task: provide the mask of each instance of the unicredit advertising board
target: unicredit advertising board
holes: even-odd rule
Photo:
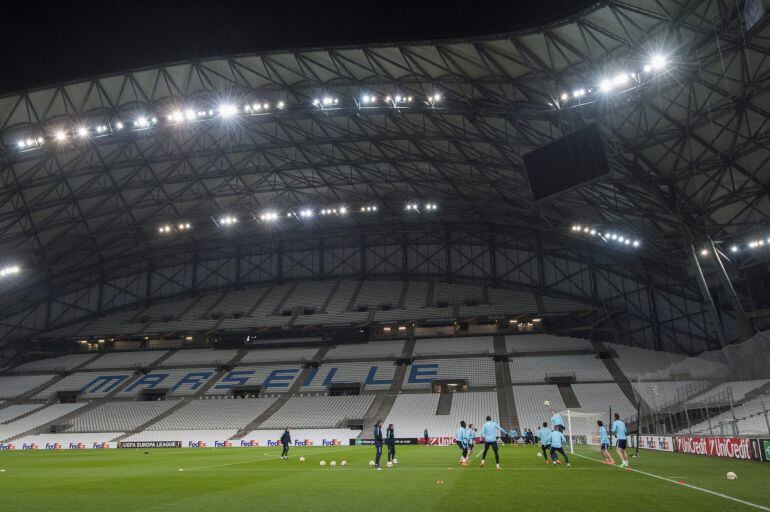
[[[676,451],[681,453],[747,460],[752,460],[756,458],[750,439],[742,438],[708,437],[689,437],[679,436],[675,438],[675,447]]]

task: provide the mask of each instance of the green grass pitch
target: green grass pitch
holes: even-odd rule
[[[480,470],[478,457],[468,468],[458,466],[458,449],[451,447],[398,446],[398,466],[377,471],[368,467],[374,447],[324,447],[292,448],[289,461],[278,460],[280,448],[248,448],[0,452],[0,500],[2,512],[65,511],[141,511],[184,512],[207,511],[343,511],[356,510],[397,512],[412,511],[486,510],[549,511],[713,511],[770,510],[770,464],[643,451],[640,459],[630,459],[633,467],[648,474],[608,466],[574,455],[572,467],[546,465],[533,448],[501,447],[502,471],[495,471],[493,463]],[[725,480],[728,470],[738,473],[737,481]],[[339,464],[335,469],[327,465],[333,459]],[[320,460],[328,461],[326,467],[319,467]],[[340,467],[341,460],[347,460],[348,467]]]

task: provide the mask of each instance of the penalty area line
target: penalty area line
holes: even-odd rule
[[[619,466],[613,465],[616,469],[625,470],[629,470],[632,472],[678,485],[728,500],[761,510],[768,512],[770,512],[770,508],[738,498],[687,483],[679,483],[678,481],[658,475],[633,468],[620,468]],[[579,454],[573,452],[573,455],[600,463],[602,462],[597,459]]]

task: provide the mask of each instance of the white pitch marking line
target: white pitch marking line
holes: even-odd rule
[[[695,490],[709,494],[764,511],[770,512],[770,508],[744,500],[714,491],[689,484],[685,483],[681,484],[678,481],[643,471],[633,468],[622,468],[618,466],[612,466],[619,469],[629,470],[633,472],[679,485]],[[574,453],[573,455],[600,463],[600,460]]]

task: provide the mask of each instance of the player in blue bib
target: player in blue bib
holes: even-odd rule
[[[611,455],[609,451],[610,442],[607,431],[602,421],[600,419],[597,423],[600,437],[600,445],[601,443],[600,452],[604,459],[604,464],[615,464],[615,462]]]
[[[627,428],[624,422],[620,418],[619,413],[614,414],[615,421],[613,422],[611,430],[617,439],[616,444],[616,450],[621,458],[621,463],[620,467],[629,467],[626,450],[627,446]]]
[[[497,436],[498,431],[499,433],[506,434],[505,430],[496,422],[492,421],[490,416],[486,416],[486,421],[483,425],[481,434],[484,440],[485,445],[481,463],[481,467],[484,467],[487,453],[490,447],[493,449],[496,462],[496,469],[500,470]]]
[[[538,431],[538,436],[544,460],[547,465],[550,452],[550,439],[552,431],[548,426],[548,422],[543,422],[542,427]]]
[[[461,452],[460,463],[463,465],[467,465],[468,450],[467,439],[467,427],[465,421],[460,421],[460,427],[456,434],[456,445],[460,448]]]

